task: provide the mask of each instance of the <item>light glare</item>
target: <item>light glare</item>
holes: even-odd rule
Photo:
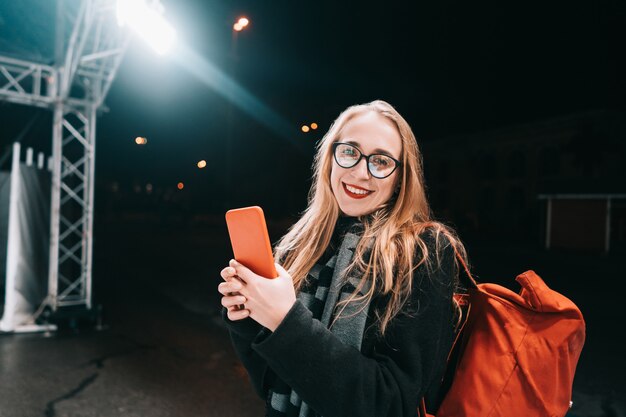
[[[173,45],[176,35],[174,28],[161,16],[161,12],[147,5],[145,0],[118,0],[117,5],[117,13],[118,25],[123,26],[128,25],[137,33],[158,53],[162,55],[169,51]]]
[[[207,164],[205,160],[200,160],[197,164],[198,168],[203,169],[201,168],[205,168]]]
[[[303,125],[301,128],[302,132],[306,133],[309,132],[310,128],[306,125]]]

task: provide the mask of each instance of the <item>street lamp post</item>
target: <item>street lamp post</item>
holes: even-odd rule
[[[249,19],[245,17],[240,17],[237,22],[233,24],[232,37],[231,52],[235,61],[238,59],[237,52],[237,42],[238,34],[248,27],[249,23],[250,23]]]
[[[232,167],[233,158],[232,153],[235,146],[233,103],[231,98],[228,103],[227,126],[227,133],[226,156],[227,164],[225,201],[225,208],[229,209],[231,208],[233,193],[233,177],[234,171]],[[233,25],[232,29],[230,67],[230,74],[234,79],[239,56],[238,58],[237,46],[239,33],[246,29],[250,23],[249,19],[245,17],[241,17]]]

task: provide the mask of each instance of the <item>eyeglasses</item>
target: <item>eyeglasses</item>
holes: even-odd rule
[[[378,179],[383,179],[391,175],[397,167],[401,165],[401,162],[385,154],[377,154],[365,155],[355,146],[345,143],[337,142],[332,144],[333,150],[334,158],[338,165],[343,168],[350,168],[356,166],[362,158],[366,158],[366,165],[369,173],[374,177]]]

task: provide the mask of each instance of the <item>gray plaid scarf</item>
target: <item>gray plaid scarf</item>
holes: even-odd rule
[[[321,321],[328,328],[335,317],[337,304],[349,298],[360,283],[361,275],[352,270],[346,275],[347,269],[353,259],[356,247],[361,237],[360,231],[361,223],[350,228],[343,238],[338,251],[329,258],[325,263],[317,264],[309,271],[307,282],[300,291],[297,297],[304,305],[312,311],[313,317]],[[360,350],[368,314],[369,303],[365,302],[350,302],[341,312],[341,318],[335,321],[330,330],[340,340],[347,345],[352,346]],[[278,380],[271,389],[268,396],[267,417],[320,417],[283,381]],[[368,291],[371,285],[368,281],[359,292],[362,296]]]

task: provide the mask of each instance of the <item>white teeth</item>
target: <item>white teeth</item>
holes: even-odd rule
[[[363,195],[371,193],[368,191],[352,187],[346,184],[346,187],[351,193]]]

